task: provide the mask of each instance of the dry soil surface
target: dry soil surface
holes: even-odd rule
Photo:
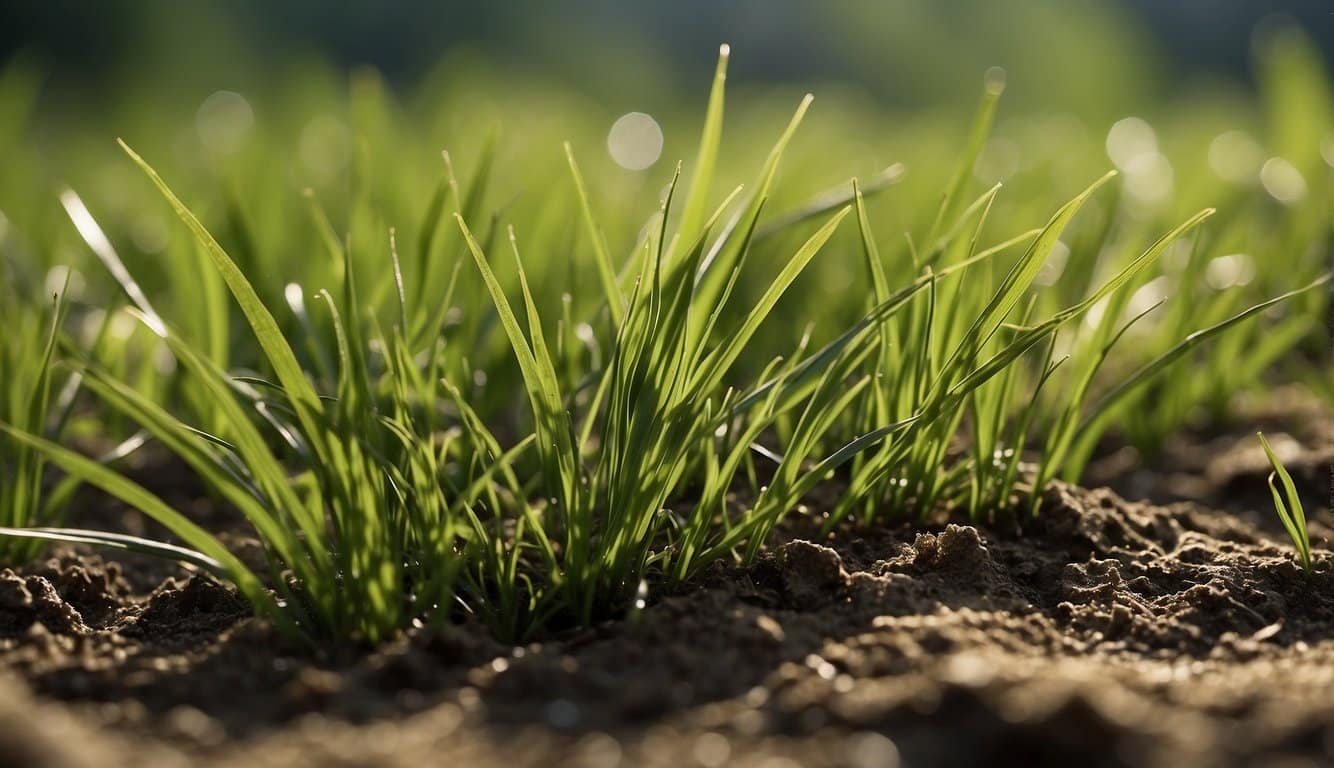
[[[1315,572],[1303,573],[1283,541],[1232,515],[1185,503],[1163,507],[1125,501],[1110,491],[1058,486],[1048,491],[1046,514],[1023,525],[884,530],[817,543],[789,540],[750,569],[717,567],[680,593],[659,598],[637,617],[520,648],[501,646],[470,625],[416,631],[371,653],[319,657],[285,645],[228,591],[207,579],[132,559],[119,563],[74,551],[0,577],[0,763],[11,766],[205,765],[210,766],[748,766],[1043,765],[1120,766],[1334,765],[1334,557],[1329,551],[1328,512],[1312,526],[1319,548]]]

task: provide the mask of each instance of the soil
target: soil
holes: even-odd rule
[[[956,523],[847,533],[818,544],[796,538],[778,546],[750,569],[717,566],[677,594],[657,596],[639,616],[517,648],[499,645],[474,625],[419,629],[370,652],[320,656],[286,645],[227,589],[173,565],[129,556],[58,550],[49,560],[0,574],[0,764],[11,766],[424,766],[846,766],[850,768],[951,765],[1114,766],[1334,765],[1334,518],[1328,508],[1329,458],[1301,436],[1270,436],[1313,469],[1304,479],[1317,567],[1304,574],[1272,517],[1262,475],[1197,473],[1207,503],[1127,501],[1111,490],[1053,485],[1038,520],[983,526]],[[1109,475],[1127,493],[1136,491],[1133,471]]]

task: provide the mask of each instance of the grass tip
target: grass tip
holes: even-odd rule
[[[139,321],[152,333],[159,338],[164,339],[168,338],[168,330],[163,320],[154,313],[146,312],[137,307],[131,306],[126,308],[126,312]]]
[[[1002,94],[1006,86],[1007,74],[1006,70],[999,66],[993,66],[988,69],[984,76],[984,86],[987,93],[993,96],[998,96]]]

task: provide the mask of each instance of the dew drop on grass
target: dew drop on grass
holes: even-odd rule
[[[630,112],[617,119],[611,127],[607,141],[609,153],[614,161],[624,169],[636,171],[645,170],[653,165],[659,159],[663,146],[663,134],[657,122],[650,115],[640,112]]]
[[[244,144],[245,139],[254,122],[254,113],[249,103],[241,94],[226,90],[219,90],[206,98],[196,112],[196,128],[201,142],[205,149],[220,154],[231,154],[237,152]]]
[[[1327,165],[1334,168],[1334,132],[1325,137],[1321,144],[1321,154]],[[0,220],[3,220],[3,215],[0,215]]]

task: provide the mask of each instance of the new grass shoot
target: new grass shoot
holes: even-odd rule
[[[1279,459],[1262,433],[1257,432],[1257,436],[1273,470],[1267,477],[1267,483],[1272,495],[1275,511],[1294,545],[1300,565],[1308,574],[1312,569],[1313,565],[1310,541],[1303,506],[1292,477]],[[1282,495],[1275,482],[1276,478],[1281,482],[1283,489]]]

